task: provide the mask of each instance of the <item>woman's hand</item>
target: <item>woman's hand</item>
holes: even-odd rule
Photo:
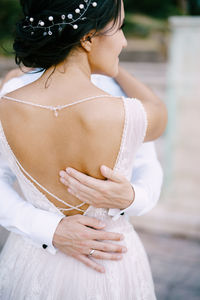
[[[102,174],[107,180],[102,180],[93,178],[82,173],[72,168],[67,168],[66,171],[60,171],[60,180],[64,185],[68,187],[68,192],[83,202],[98,208],[113,208],[124,209],[130,206],[134,200],[135,194],[133,189],[129,181],[123,176],[115,172],[111,169],[105,166],[101,166],[100,170]]]

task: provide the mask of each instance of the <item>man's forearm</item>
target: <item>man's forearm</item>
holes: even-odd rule
[[[131,181],[133,188],[135,192],[135,198],[133,202],[125,211],[128,215],[132,215],[139,216],[144,214],[148,212],[155,206],[159,199],[163,180],[163,172],[160,163],[157,158],[155,147],[154,143],[145,143],[140,150],[137,155],[132,175],[132,179]]]
[[[64,216],[57,215],[47,211],[44,211],[35,207],[21,198],[17,192],[13,188],[12,184],[14,180],[14,177],[9,169],[4,166],[0,169],[0,224],[8,230],[16,233],[32,241],[36,245],[41,248],[44,243],[48,246],[48,251],[55,254],[56,250],[52,244],[53,236],[58,224],[63,217]]]
[[[144,214],[150,211],[157,203],[159,199],[163,180],[163,172],[160,164],[157,158],[154,142],[143,144],[137,154],[133,170],[132,175],[131,183],[134,191],[134,198],[130,206],[125,209],[121,210],[117,209],[110,209],[109,214],[115,219],[119,218],[120,215],[125,213],[128,216],[139,216]]]

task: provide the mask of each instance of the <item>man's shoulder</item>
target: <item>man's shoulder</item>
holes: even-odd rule
[[[93,84],[97,86],[99,88],[103,90],[109,94],[117,96],[125,96],[125,95],[121,88],[113,78],[106,76],[97,74],[93,74],[95,75],[92,75],[92,80]]]
[[[9,93],[15,90],[24,86],[25,84],[21,78],[22,77],[15,77],[17,78],[13,78],[6,82],[3,86],[0,92],[1,95],[4,95]]]
[[[8,80],[3,86],[0,92],[1,95],[4,95],[22,87],[38,79],[41,75],[41,73],[27,73],[18,77],[14,77],[14,78]]]

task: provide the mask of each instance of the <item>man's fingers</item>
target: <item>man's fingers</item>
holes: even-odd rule
[[[94,241],[90,243],[90,248],[93,249],[94,249],[105,252],[119,253],[123,253],[127,252],[127,248],[125,246],[116,244],[108,243],[107,241],[107,243],[95,241]]]
[[[103,165],[100,167],[101,173],[105,178],[106,178],[112,181],[116,182],[120,183],[119,182],[123,181],[124,177],[111,169]]]
[[[67,189],[69,193],[81,201],[86,203],[90,205],[91,204],[93,203],[89,200],[87,195],[82,192],[76,191],[74,189],[70,187],[70,188]]]
[[[91,235],[91,239],[100,240],[107,240],[116,241],[120,241],[124,239],[124,235],[119,233],[108,232],[99,230],[95,231],[91,229],[90,233]],[[97,229],[102,229],[104,228],[106,224],[99,220],[95,218],[85,216],[81,216],[81,215],[77,218],[79,218],[79,222],[83,225],[84,225]]]
[[[92,255],[92,258],[107,260],[121,260],[123,257],[123,255],[118,253],[119,254],[113,253],[108,253],[96,250],[95,250]]]
[[[98,240],[105,240],[116,241],[120,241],[124,240],[124,235],[119,233],[108,232],[104,231],[97,231],[95,232],[94,233],[95,237],[94,238]]]
[[[98,189],[99,187],[100,184],[101,186],[103,181],[104,183],[104,180],[97,179],[84,174],[72,168],[67,168],[66,171],[66,173],[70,176],[74,178],[84,185],[89,187],[93,189]],[[65,176],[64,171],[61,171],[60,174],[60,176]]]
[[[98,264],[91,259],[84,255],[78,255],[80,256],[76,257],[78,260],[82,262],[89,267],[97,271],[97,272],[104,273],[105,273],[105,268],[102,266]]]
[[[90,198],[91,200],[97,197],[97,193],[95,190],[88,187],[84,185],[74,178],[68,175],[63,171],[62,171],[59,173],[63,175],[60,177],[60,181],[66,186],[68,187],[68,192],[82,201],[87,203],[89,204],[91,203]]]
[[[97,229],[103,229],[106,225],[106,224],[99,220],[95,218],[85,216],[81,216],[80,214],[79,218],[79,222],[83,225],[91,227]],[[96,234],[96,231],[95,232]]]

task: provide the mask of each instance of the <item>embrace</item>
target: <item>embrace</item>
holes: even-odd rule
[[[24,16],[16,25],[16,32],[13,46],[16,63],[30,69],[23,75],[13,78],[5,82],[0,93],[0,187],[1,191],[0,204],[0,224],[11,231],[0,255],[0,299],[7,300],[143,300],[156,300],[151,272],[145,251],[139,238],[129,220],[129,216],[142,215],[151,209],[158,201],[162,179],[162,174],[152,142],[164,132],[167,121],[166,107],[153,92],[119,65],[119,56],[123,48],[128,45],[122,30],[125,16],[123,2],[119,0],[88,0],[78,1],[58,0],[52,1],[20,0]],[[22,197],[11,187],[15,177],[20,187]]]

